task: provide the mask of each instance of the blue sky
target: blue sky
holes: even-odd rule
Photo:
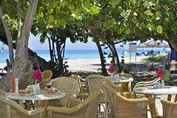
[[[91,38],[90,38],[87,43],[83,43],[79,42],[79,41],[75,43],[71,43],[69,39],[67,39],[66,46],[66,50],[97,50],[96,44],[94,42],[93,43]],[[29,44],[29,48],[33,50],[47,50],[49,49],[48,40],[47,40],[43,43],[41,44],[39,40],[39,36],[36,37],[32,35],[30,37]],[[8,49],[6,45],[3,45],[0,41],[0,51],[2,47],[3,48],[6,50]],[[128,42],[124,47],[124,49],[128,49]],[[120,45],[115,46],[118,48],[119,46]]]
[[[83,43],[79,42],[79,41],[75,43],[71,43],[69,39],[67,39],[66,44],[66,50],[96,50],[97,48],[95,42],[94,44],[90,38],[89,41],[87,43]],[[39,37],[30,36],[29,45],[29,47],[33,50],[47,50],[49,49],[48,40],[47,40],[42,44],[40,43],[39,38]]]

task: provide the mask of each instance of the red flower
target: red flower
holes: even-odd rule
[[[156,74],[157,79],[158,78],[162,78],[164,75],[165,74],[163,70],[159,69],[158,70]]]
[[[35,82],[40,83],[42,80],[42,72],[39,70],[35,70],[32,75],[33,78]]]
[[[112,72],[116,71],[116,67],[112,64],[111,64],[108,69],[109,74],[110,73],[114,73]]]

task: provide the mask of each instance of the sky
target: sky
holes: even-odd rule
[[[69,39],[67,39],[66,44],[66,50],[97,50],[96,44],[94,42],[93,43],[91,38],[89,38],[87,43],[83,43],[78,41],[75,43],[71,43]],[[29,43],[29,47],[33,50],[48,50],[49,48],[48,44],[48,40],[46,40],[42,45],[39,40],[39,36],[36,37],[32,35],[30,37]],[[130,43],[128,43],[123,47],[126,49],[128,49],[128,44]],[[115,46],[118,48],[119,46],[120,45]]]
[[[97,48],[95,42],[94,44],[90,38],[89,40],[87,43],[83,43],[79,42],[79,41],[75,43],[71,43],[69,39],[67,39],[66,44],[66,50],[96,50]],[[48,40],[47,40],[42,44],[40,43],[38,35],[36,38],[35,36],[31,35],[30,38],[29,43],[29,47],[33,50],[47,50],[49,49]]]
[[[73,44],[74,43],[71,43],[69,39],[67,39],[66,44],[66,50],[97,50],[96,44],[91,41],[93,40],[89,39],[87,43],[82,43],[78,41],[77,42]],[[35,50],[47,50],[49,49],[48,40],[47,40],[43,43],[41,44],[39,37],[40,36],[34,37],[36,36],[31,35],[29,41],[29,45],[28,45],[30,49]],[[8,48],[6,45],[0,42],[0,50],[3,48],[5,50],[9,49]]]
[[[92,43],[92,39],[90,38],[87,43],[82,43],[78,41],[75,43],[71,43],[69,39],[67,39],[66,44],[66,50],[97,50],[96,44],[93,42]],[[30,45],[28,45],[30,49],[35,50],[47,50],[49,49],[48,40],[47,40],[43,43],[41,44],[39,37],[39,36],[30,35],[29,44]],[[3,48],[5,50],[9,49],[8,48],[8,47],[0,42],[0,50]],[[128,43],[124,46],[126,50],[127,48],[128,50]],[[120,45],[115,46],[118,48],[119,46]]]

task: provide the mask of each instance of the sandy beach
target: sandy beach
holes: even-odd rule
[[[99,72],[97,71],[101,68],[100,63],[100,59],[75,59],[71,60],[68,60],[68,64],[69,66],[68,70],[75,72],[76,71],[87,71],[91,72],[89,71],[95,72]],[[131,62],[129,57],[125,57],[124,59],[126,64],[127,63],[131,63],[129,62],[134,63],[141,63],[145,62],[143,60],[143,58],[147,58],[144,56],[140,56],[136,57],[136,61],[135,58],[131,58]],[[110,64],[110,60],[108,59],[106,60],[107,64]]]

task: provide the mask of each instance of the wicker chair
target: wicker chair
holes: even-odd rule
[[[100,89],[103,90],[104,90],[103,83],[103,82],[108,80],[109,79],[104,76],[100,75],[93,75],[95,74],[91,75],[87,77],[86,78],[86,82],[88,85],[89,89],[89,93],[91,94],[95,91]],[[103,107],[104,111],[104,116],[105,118],[107,113],[108,107],[107,109],[108,105],[107,103],[108,103],[106,96],[104,94],[101,96],[100,107],[101,109],[101,105]],[[101,110],[100,108],[99,113],[103,115],[103,112],[102,114]]]
[[[60,91],[65,93],[66,95],[65,97],[56,101],[56,100],[51,101],[54,102],[53,105],[67,106],[69,98],[76,98],[78,95],[80,91],[80,87],[78,82],[77,80],[72,78],[73,77],[58,77],[54,79],[53,79],[48,83],[52,85],[51,86],[55,87]]]
[[[46,84],[50,81],[52,76],[53,76],[53,72],[50,70],[44,70],[42,73],[42,81],[40,83],[40,88],[43,89],[45,88]]]
[[[136,83],[136,86],[135,84],[134,88],[146,86],[150,86],[154,84],[156,82],[160,81],[162,79],[160,78],[156,78],[150,81],[144,81]]]
[[[96,118],[97,116],[97,112],[100,99],[101,95],[102,95],[102,91],[100,90],[98,91],[97,91],[92,94],[83,101],[79,103],[79,104],[74,107],[70,108],[61,108],[52,106],[48,106],[47,108],[48,118]]]
[[[82,100],[86,98],[86,96],[87,98],[89,94],[88,93],[87,89],[85,89],[86,85],[85,79],[84,79],[78,75],[73,74],[72,76],[71,74],[71,77],[77,80],[79,84],[80,88],[80,91],[77,97],[77,99]]]
[[[0,95],[6,97],[6,92],[0,89]]]
[[[43,116],[44,108],[38,108],[32,111],[28,111],[26,110],[18,104],[15,102],[11,100],[7,99],[3,96],[0,96],[0,118],[42,118]]]
[[[104,85],[106,91],[106,95],[107,94],[111,109],[111,113],[110,118],[147,118],[147,111],[148,99],[146,98],[135,98],[136,96],[130,92],[116,92],[113,87],[109,86],[110,85],[106,83],[102,84]]]
[[[163,99],[161,100],[163,111],[163,118],[177,118],[177,102],[173,102]]]

